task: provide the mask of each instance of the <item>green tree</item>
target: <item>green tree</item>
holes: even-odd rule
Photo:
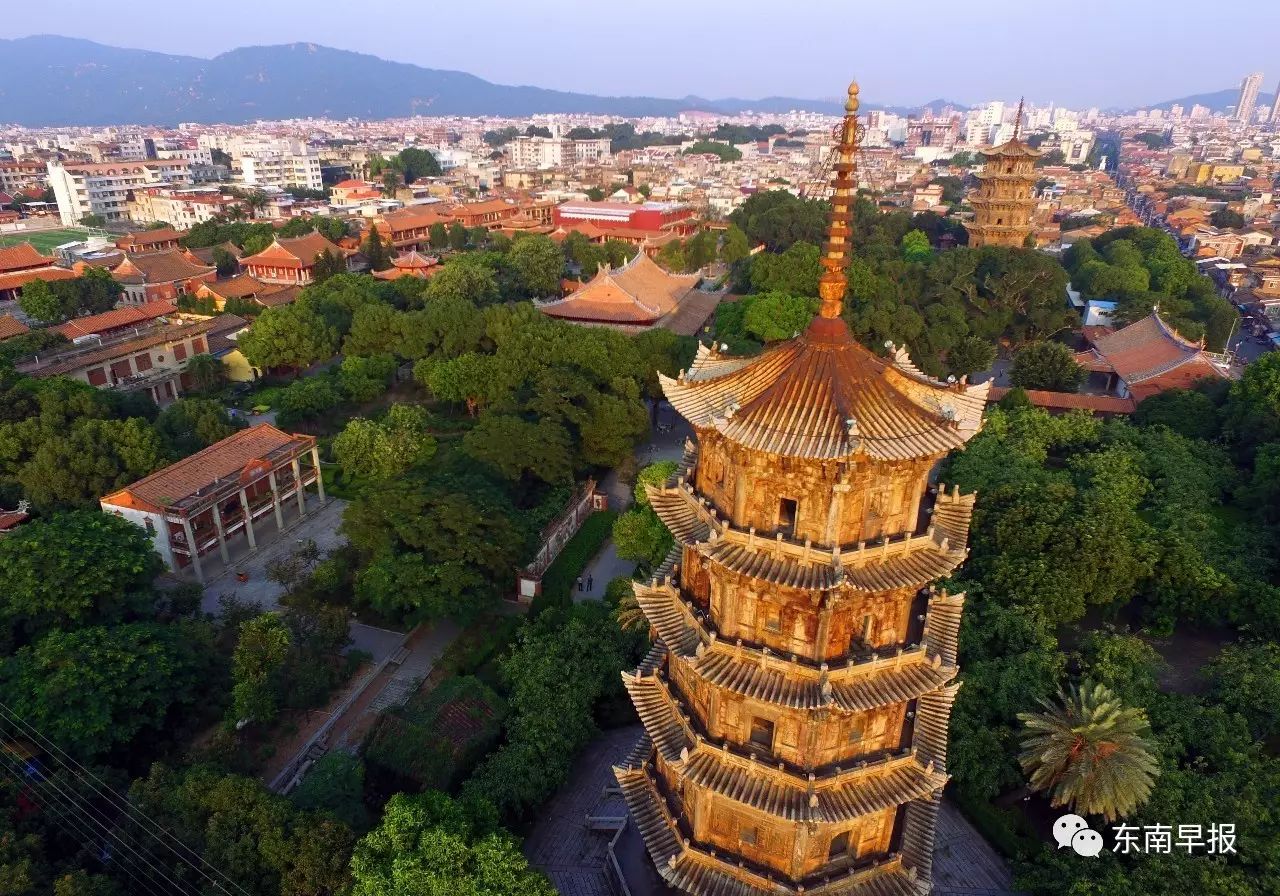
[[[750,246],[747,236],[737,224],[731,224],[725,231],[720,248],[720,260],[726,264],[733,265],[748,257],[750,253]]]
[[[130,788],[129,801],[157,825],[233,879],[235,892],[252,896],[322,896],[346,892],[350,884],[349,864],[355,838],[349,828],[326,814],[299,811],[285,798],[272,793],[256,780],[223,773],[211,766],[200,765],[178,772],[156,763],[145,778],[137,779]],[[187,881],[187,891],[198,892],[207,882],[176,857],[165,871],[171,879]]]
[[[656,566],[674,545],[674,540],[664,525],[650,507],[632,508],[621,515],[613,523],[612,536],[619,557],[644,563],[651,567]]]
[[[900,241],[900,250],[903,259],[908,262],[928,262],[934,254],[927,235],[920,230],[912,230],[905,234]]]
[[[425,462],[436,452],[436,441],[428,432],[429,422],[426,410],[416,405],[394,404],[381,422],[358,418],[352,419],[333,441],[332,450],[336,461],[348,477],[366,477],[379,480],[390,480],[402,474],[414,465]]]
[[[184,457],[194,453],[234,434],[240,427],[228,415],[221,403],[210,399],[194,398],[183,398],[167,406],[160,414],[155,423],[155,427],[173,456]]]
[[[1214,227],[1228,229],[1239,229],[1245,227],[1245,220],[1242,214],[1236,211],[1225,208],[1214,211],[1210,216],[1210,222]]]
[[[391,257],[386,244],[379,233],[376,225],[372,225],[362,246],[362,250],[372,270],[377,271],[385,270],[391,267]]]
[[[479,307],[494,303],[500,298],[496,279],[493,270],[485,264],[464,257],[453,260],[446,264],[429,280],[425,295],[428,304],[437,299],[446,298],[465,301]]]
[[[1014,385],[1027,389],[1037,389],[1064,392],[1074,392],[1084,378],[1085,372],[1076,362],[1070,349],[1059,343],[1041,342],[1026,345],[1015,354],[1010,371],[1010,380]]]
[[[80,224],[85,227],[96,228],[102,228],[106,226],[107,222],[104,216],[97,214],[86,214],[80,218]]]
[[[268,723],[275,719],[278,712],[282,688],[282,674],[291,646],[290,634],[280,617],[267,612],[241,624],[238,640],[232,658],[232,702],[229,721],[240,720]]]
[[[730,215],[730,221],[742,229],[753,244],[764,243],[771,252],[782,252],[798,241],[816,246],[824,242],[827,226],[827,209],[825,203],[801,199],[784,190],[755,193]]]
[[[222,246],[214,246],[212,252],[212,259],[216,269],[216,273],[219,278],[228,278],[234,275],[239,269],[239,262],[235,255]]]
[[[559,424],[549,418],[533,422],[508,414],[488,413],[463,437],[463,449],[469,457],[492,466],[505,478],[517,481],[526,475],[550,484],[560,484],[572,482],[573,454],[569,433]]]
[[[69,632],[50,632],[33,646],[25,647],[0,664],[0,685],[12,710],[77,759],[91,759],[134,741],[145,732],[159,738],[172,711],[195,706],[215,669],[211,629],[203,623],[166,624],[135,623],[108,627],[88,627]]]
[[[400,152],[396,158],[406,184],[412,183],[421,177],[438,177],[443,173],[435,156],[430,151],[415,147],[407,147]]]
[[[1084,815],[1101,815],[1109,822],[1129,815],[1147,801],[1160,770],[1148,742],[1149,724],[1143,710],[1126,707],[1103,685],[1086,682],[1060,695],[1057,704],[1042,700],[1043,712],[1018,714],[1025,727],[1020,760],[1034,790],[1049,791],[1052,806],[1066,806]]]
[[[351,861],[353,884],[351,896],[400,896],[404,894],[484,894],[488,896],[555,896],[556,891],[543,875],[529,868],[514,838],[505,832],[479,829],[468,811],[443,794],[434,791],[415,796],[396,794],[387,804],[381,824],[358,843]]]
[[[959,341],[947,354],[947,363],[952,373],[958,377],[988,370],[996,359],[996,348],[989,342],[976,336],[968,336]]]
[[[513,268],[524,295],[535,298],[548,298],[560,295],[561,289],[560,285],[564,267],[564,259],[560,248],[548,237],[540,235],[529,235],[515,241],[506,257],[507,263]]]
[[[776,292],[796,296],[817,296],[820,267],[820,251],[816,245],[796,241],[780,254],[760,254],[753,257],[750,267],[750,281],[753,292]]]
[[[220,360],[207,353],[194,355],[187,363],[184,370],[190,384],[187,391],[208,395],[219,391],[226,383],[228,378],[226,369]]]
[[[470,415],[474,417],[490,401],[508,392],[516,384],[507,381],[511,372],[497,357],[470,352],[449,360],[436,362],[424,361],[414,367],[415,380],[428,387],[437,399],[465,404]]]
[[[301,783],[289,796],[294,805],[303,810],[328,812],[353,830],[360,831],[369,827],[369,813],[363,801],[365,771],[363,763],[359,758],[343,750],[334,750],[317,760]]]
[[[31,521],[0,540],[0,579],[6,584],[0,592],[0,620],[29,640],[55,629],[121,622],[131,614],[147,610],[151,601],[151,582],[163,567],[144,529],[119,517],[94,510],[62,513]]]
[[[1238,713],[1248,721],[1252,736],[1262,741],[1280,734],[1280,656],[1280,645],[1273,641],[1262,641],[1250,644],[1226,646],[1204,671],[1212,684],[1214,698],[1230,711]]]
[[[442,250],[449,247],[449,233],[444,223],[438,221],[431,224],[429,228],[429,240],[431,248],[437,250]]]
[[[716,156],[723,162],[742,160],[742,153],[737,148],[725,143],[715,142],[708,140],[699,140],[683,151],[685,155],[700,154],[711,154]]]
[[[449,225],[448,232],[449,247],[455,251],[463,251],[468,247],[469,235],[466,226],[456,221]]]
[[[329,249],[325,249],[314,258],[313,275],[313,283],[321,284],[334,277],[348,273],[345,258]]]
[[[337,352],[339,334],[337,328],[326,323],[325,319],[309,305],[296,302],[291,304],[268,308],[257,318],[249,329],[239,337],[238,343],[247,360],[256,367],[267,369],[274,368],[305,368],[316,362],[329,359]]]
[[[338,370],[338,383],[339,387],[348,400],[358,403],[365,403],[373,400],[387,391],[398,366],[394,357],[388,353],[369,356],[346,356]]]
[[[791,338],[806,329],[817,311],[817,300],[807,296],[788,295],[780,292],[767,292],[750,296],[743,318],[744,329],[761,342],[773,342]]]
[[[346,509],[342,530],[367,562],[356,576],[356,597],[391,617],[420,620],[444,618],[470,620],[493,603],[509,584],[525,544],[525,534],[514,524],[514,509],[505,495],[479,476],[461,475],[435,479],[426,471],[412,470],[396,480],[374,484]]]
[[[55,439],[41,437],[29,459],[21,468],[17,477],[28,497],[38,509],[45,510],[96,507],[100,498],[165,466],[167,459],[159,434],[143,419],[134,418],[125,420],[81,419],[74,422]]]
[[[35,320],[46,323],[60,322],[67,316],[61,300],[55,295],[47,282],[37,279],[29,282],[23,286],[19,298],[19,306],[24,313]]]

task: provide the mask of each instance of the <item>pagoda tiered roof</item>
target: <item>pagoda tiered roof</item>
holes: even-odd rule
[[[697,283],[699,275],[674,274],[664,270],[642,251],[618,269],[602,267],[592,279],[562,299],[539,303],[538,309],[549,316],[585,322],[631,326],[648,326],[671,314]]]
[[[689,371],[677,379],[660,376],[665,394],[676,410],[696,428],[712,428],[744,447],[776,455],[812,458],[846,458],[861,453],[883,460],[938,456],[961,446],[980,429],[988,385],[945,384],[921,373],[901,349],[888,359],[879,358],[854,341],[843,320],[818,318],[805,333],[769,349],[755,358],[723,358],[702,346]]]

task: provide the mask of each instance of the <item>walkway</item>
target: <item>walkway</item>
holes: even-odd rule
[[[679,460],[683,455],[685,440],[693,437],[692,428],[664,403],[660,409],[658,419],[661,426],[670,428],[665,432],[651,431],[650,439],[636,449],[635,455],[639,469],[656,462],[666,460]],[[594,586],[591,592],[574,592],[574,602],[603,599],[608,582],[617,577],[630,578],[635,570],[635,562],[619,558],[614,544],[610,538],[587,565],[583,573],[584,582],[590,575]],[[628,509],[634,501],[633,485],[621,481],[616,468],[609,471],[600,484],[600,489],[608,495],[610,509],[621,513]]]

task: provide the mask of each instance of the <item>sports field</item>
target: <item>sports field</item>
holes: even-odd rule
[[[10,246],[29,241],[42,254],[49,254],[56,246],[71,242],[85,239],[88,231],[82,228],[61,228],[63,229],[14,232],[6,232],[0,233],[0,246]]]

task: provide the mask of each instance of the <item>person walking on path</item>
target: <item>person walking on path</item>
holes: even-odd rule
[[[584,591],[584,580],[582,576],[578,576],[577,579],[577,588],[580,593]]]
[[[590,593],[593,589],[593,576],[588,574],[587,581],[587,592]]]

